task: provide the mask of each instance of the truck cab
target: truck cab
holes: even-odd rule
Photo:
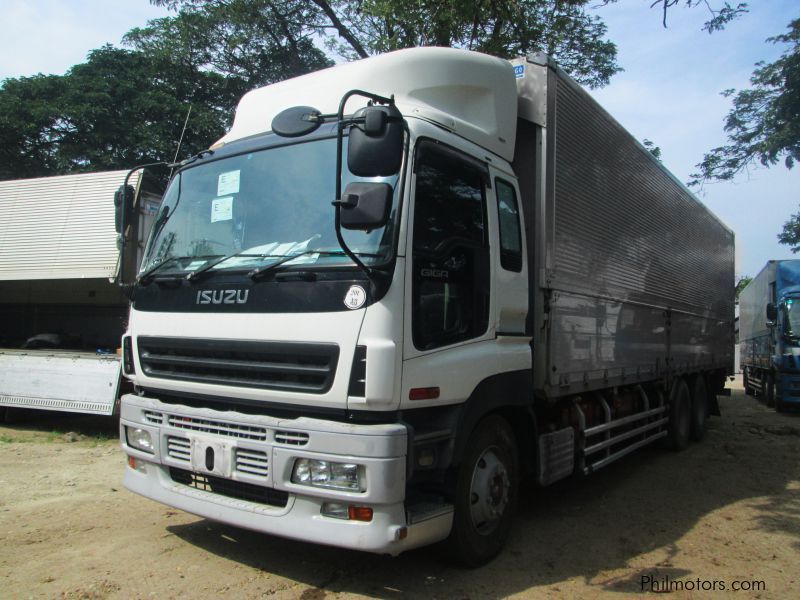
[[[517,97],[512,65],[499,59],[439,48],[388,55],[253,91],[242,99],[230,134],[174,175],[156,219],[133,292],[128,330],[123,341],[125,372],[137,389],[122,400],[121,436],[130,464],[124,477],[127,488],[195,513],[278,535],[390,554],[448,537],[453,522],[454,502],[437,488],[437,474],[452,460],[456,423],[467,414],[459,409],[481,383],[510,386],[531,368],[530,338],[524,333],[528,308],[527,267],[517,181],[509,162],[514,143]],[[337,132],[338,122],[325,122],[304,135],[277,134],[283,109],[315,103],[314,115],[339,112],[347,116],[369,108],[364,97],[341,98],[368,83],[371,91],[391,96],[401,137],[397,168],[385,173],[371,172],[353,158],[354,128]],[[478,491],[488,503],[479,515],[484,528],[504,527],[503,511],[512,498],[507,484],[516,465],[490,452],[493,462]],[[339,180],[345,199],[355,196],[365,211],[375,190],[384,194],[385,218],[353,228],[348,206],[333,207]],[[432,58],[448,68],[432,72],[419,67]]]

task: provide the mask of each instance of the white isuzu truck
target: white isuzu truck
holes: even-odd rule
[[[123,338],[123,368],[136,390],[121,400],[121,445],[128,458],[124,485],[138,494],[211,519],[279,536],[391,555],[446,539],[454,556],[472,567],[494,558],[510,534],[521,478],[531,476],[544,486],[574,474],[588,474],[658,439],[679,450],[702,435],[733,365],[734,235],[572,80],[542,54],[512,62],[456,49],[419,48],[368,58],[255,90],[242,97],[230,133],[176,170],[154,224],[132,292],[129,326]]]

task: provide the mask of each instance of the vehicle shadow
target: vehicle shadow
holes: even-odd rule
[[[71,441],[87,438],[101,439],[118,438],[119,434],[119,416],[94,415],[66,412],[25,409],[10,407],[3,411],[0,420],[0,427],[8,433],[28,434],[45,433],[59,435],[73,434]]]
[[[188,543],[238,563],[309,585],[307,592],[354,593],[380,597],[412,596],[501,598],[539,586],[554,586],[576,577],[600,592],[642,593],[642,577],[712,577],[720,573],[694,573],[671,563],[684,538],[707,514],[746,499],[757,510],[756,527],[766,532],[779,531],[793,538],[793,546],[800,549],[800,501],[796,490],[798,471],[796,458],[800,445],[800,429],[780,429],[781,415],[747,404],[751,400],[739,392],[735,410],[723,409],[725,417],[712,420],[705,440],[678,454],[650,447],[582,480],[572,479],[542,490],[529,485],[522,492],[514,532],[503,554],[482,569],[471,571],[452,565],[437,547],[420,549],[394,558],[314,545],[251,532],[205,520],[169,527],[169,531]],[[622,576],[607,573],[624,568]]]

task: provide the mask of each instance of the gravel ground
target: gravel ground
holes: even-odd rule
[[[109,419],[44,414],[22,415],[16,424],[0,427],[0,598],[165,598],[226,596],[232,598],[416,597],[455,598],[544,597],[590,598],[642,593],[643,578],[663,586],[667,580],[684,584],[670,597],[723,597],[736,586],[746,588],[737,597],[781,598],[798,597],[800,584],[797,567],[800,547],[800,413],[778,414],[743,393],[737,380],[731,397],[721,399],[723,418],[712,418],[706,438],[680,454],[648,448],[584,479],[566,481],[544,490],[530,487],[523,491],[515,531],[503,555],[482,569],[470,571],[451,566],[434,547],[391,558],[300,543],[229,527],[174,510],[130,493],[120,484],[125,461],[116,441],[116,423]]]

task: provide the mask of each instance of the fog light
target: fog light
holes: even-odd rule
[[[365,491],[365,487],[362,483],[361,466],[353,463],[341,463],[329,461],[300,458],[295,461],[291,479],[293,483],[323,488],[358,492]]]
[[[154,449],[151,436],[149,431],[140,428],[126,427],[126,436],[128,445],[138,450],[152,454],[154,453]]]
[[[138,472],[142,473],[146,473],[146,462],[131,456],[128,456],[128,466]]]
[[[366,522],[370,522],[373,517],[373,509],[369,507],[358,506],[327,502],[322,505],[320,512],[323,516],[345,520],[350,520]]]
[[[335,503],[331,503],[325,502],[322,506],[320,511],[323,516],[345,520],[349,519],[349,512],[347,504]]]

